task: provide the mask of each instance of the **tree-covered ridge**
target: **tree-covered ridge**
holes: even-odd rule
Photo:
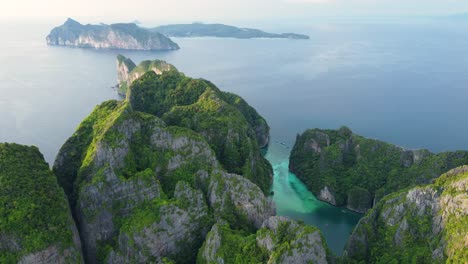
[[[468,257],[467,237],[468,231],[468,167],[464,166],[452,170],[437,179],[431,184],[397,192],[385,197],[361,220],[348,241],[343,258],[345,263],[468,263]]]
[[[40,255],[56,263],[82,263],[81,248],[76,232],[76,228],[70,213],[70,209],[63,191],[58,185],[55,177],[50,170],[42,155],[36,147],[29,147],[15,144],[4,143],[0,145],[0,263],[16,263],[20,261],[27,263],[40,260]]]
[[[339,206],[346,206],[354,211],[364,212],[385,195],[408,187],[426,183],[437,177],[445,171],[468,163],[468,151],[447,152],[435,154],[427,150],[407,150],[391,144],[376,140],[368,139],[352,133],[348,128],[344,127],[338,130],[329,130],[311,129],[298,136],[290,157],[290,170],[296,174],[309,188],[313,193],[321,199]]]
[[[261,30],[248,28],[240,28],[233,26],[220,24],[191,23],[193,24],[181,24],[165,25],[149,29],[152,31],[161,33],[167,36],[174,37],[226,37],[243,39],[258,38],[277,38],[300,39],[309,39],[309,36],[301,34],[287,33],[278,34],[265,32]]]
[[[62,25],[54,28],[46,38],[47,43],[51,45],[70,46],[86,48],[113,49],[144,50],[174,50],[179,49],[179,46],[171,40],[163,35],[140,27],[133,23],[120,23],[108,25],[104,24],[94,25],[83,25],[76,21],[70,18]]]
[[[195,259],[196,253],[212,223],[219,219],[224,219],[232,224],[233,228],[250,230],[258,228],[264,220],[274,212],[271,203],[257,186],[240,176],[227,174],[222,169],[212,149],[202,136],[191,129],[175,126],[167,126],[165,122],[156,116],[134,110],[128,101],[109,101],[98,106],[89,117],[85,119],[74,134],[61,149],[54,167],[60,182],[66,183],[67,192],[75,213],[88,263],[117,263],[156,261],[171,259],[179,263],[188,263]],[[163,247],[146,247],[154,243],[160,243]],[[138,256],[130,256],[136,252],[140,252]]]
[[[272,168],[266,159],[261,155],[256,132],[256,128],[250,125],[243,113],[236,107],[223,100],[225,95],[210,82],[200,79],[193,79],[172,71],[158,75],[151,71],[133,82],[129,90],[128,98],[132,106],[136,110],[160,116],[169,125],[186,127],[201,134],[208,142],[215,152],[218,159],[228,172],[240,174],[251,180],[267,192],[271,186],[272,176]],[[268,137],[268,129],[264,129],[261,133]],[[257,113],[257,119],[262,119]],[[250,115],[250,120],[254,120]]]
[[[268,263],[272,264],[287,263],[335,263],[335,258],[328,248],[320,231],[316,228],[281,217],[273,216],[268,219],[263,223],[262,228],[255,233],[251,233],[240,230],[233,230],[226,222],[219,222],[214,225],[209,233],[203,245],[198,252],[197,263],[223,263],[227,264],[244,263]]]
[[[206,80],[190,78],[181,73],[173,66],[162,61],[143,61],[140,65],[133,67],[126,57],[120,56],[117,58],[119,79],[124,85],[131,84],[126,91],[126,96],[135,110],[155,115],[162,118],[168,125],[187,127],[203,135],[215,151],[217,158],[228,172],[240,174],[251,180],[262,188],[266,192],[270,189],[272,178],[272,167],[261,154],[259,149],[267,146],[269,141],[269,128],[264,118],[259,115],[255,109],[250,106],[240,97],[234,94],[220,91],[215,85]]]

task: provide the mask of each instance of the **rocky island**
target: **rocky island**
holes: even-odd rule
[[[361,137],[344,126],[338,130],[308,130],[298,137],[291,156],[291,169],[300,176],[319,198],[335,205],[346,205],[353,210],[367,213],[350,236],[342,257],[336,257],[330,251],[320,230],[296,221],[276,215],[274,203],[268,196],[272,181],[272,167],[260,152],[269,144],[269,127],[265,119],[240,96],[222,91],[209,81],[187,77],[171,64],[160,60],[144,61],[137,66],[131,59],[118,55],[117,69],[125,99],[106,101],[97,106],[62,146],[55,160],[52,171],[37,148],[8,143],[0,143],[0,263],[44,264],[49,263],[196,263],[200,264],[275,263],[426,263],[466,263],[468,259],[468,166],[461,166],[439,176],[443,172],[468,162],[468,153],[463,151],[434,154],[426,150],[407,150],[391,144]]]
[[[363,213],[369,209],[383,197],[388,194],[412,186],[429,183],[443,173],[451,169],[468,163],[468,151],[458,151],[435,154],[427,150],[408,150],[382,141],[365,138],[355,134],[348,128],[343,127],[338,130],[330,130],[312,129],[305,131],[302,135],[298,135],[290,156],[290,170],[298,176],[319,199],[337,206],[345,206],[351,210]]]
[[[265,32],[258,29],[244,28],[240,28],[233,26],[220,24],[191,23],[193,24],[182,24],[164,25],[149,29],[154,32],[158,32],[169,37],[218,37],[223,38],[227,37],[232,38],[246,39],[255,38],[273,38],[296,39],[309,39],[309,36],[301,34],[287,33],[278,34]]]
[[[329,263],[335,260],[319,230],[286,218],[275,216],[275,206],[267,195],[272,181],[272,167],[259,151],[268,143],[269,130],[265,120],[239,96],[221,91],[209,81],[187,77],[172,66],[170,71],[155,72],[151,66],[139,77],[129,82],[124,101],[111,100],[98,105],[60,149],[51,172],[37,148],[0,143],[0,263],[158,263]],[[131,64],[131,60],[120,56],[118,60]]]
[[[159,33],[142,28],[133,23],[121,23],[108,25],[104,24],[96,25],[83,25],[76,21],[69,18],[63,25],[55,28],[49,34],[46,39],[48,45],[59,46],[65,46],[85,48],[108,49],[143,50],[176,50],[180,47],[167,37]]]

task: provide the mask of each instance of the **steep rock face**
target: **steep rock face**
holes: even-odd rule
[[[336,200],[333,194],[332,194],[327,186],[325,186],[320,192],[317,198],[328,203],[333,204],[331,205],[336,205]]]
[[[329,130],[311,129],[298,136],[290,157],[290,170],[298,176],[318,198],[338,206],[346,206],[351,210],[363,213],[384,196],[395,191],[420,184],[426,184],[446,170],[468,163],[468,151],[445,152],[438,154],[434,154],[426,150],[407,150],[391,144],[376,140],[368,139],[352,133],[348,128],[344,127],[337,130]]]
[[[313,263],[321,264],[326,263],[334,263],[335,259],[326,245],[325,240],[319,229],[301,224],[284,217],[279,217],[275,216],[270,218],[264,222],[263,227],[257,234],[257,244],[262,248],[266,249],[270,254],[268,263],[283,263],[281,264],[294,263],[300,264]]]
[[[76,200],[76,213],[88,261],[93,262],[103,259],[106,255],[106,245],[117,235],[123,220],[130,216],[147,202],[165,198],[164,193],[173,193],[176,183],[180,180],[186,180],[194,186],[195,180],[192,173],[204,168],[208,169],[212,166],[218,166],[212,151],[201,137],[186,129],[178,128],[166,128],[164,123],[156,117],[132,111],[125,102],[120,105],[115,111],[104,120],[98,120],[106,126],[96,133],[86,149],[83,160],[73,184],[75,188],[69,196]],[[95,112],[102,111],[98,108]]]
[[[14,144],[2,143],[0,147],[0,250],[0,263],[83,263],[80,240],[65,196],[62,189],[58,185],[54,176],[50,170],[42,155],[36,147],[30,147]]]
[[[206,80],[188,78],[176,70],[162,71],[161,75],[149,69],[144,75],[133,81],[127,92],[127,98],[135,110],[155,115],[162,118],[168,125],[186,127],[202,135],[207,141],[215,152],[218,160],[228,172],[242,175],[258,185],[266,193],[270,188],[272,181],[272,167],[261,154],[260,147],[268,145],[269,135],[269,128],[264,119],[240,97],[232,94],[222,92],[215,86]]]
[[[118,75],[121,80],[127,79],[139,67],[146,73],[132,82],[124,101],[108,101],[98,106],[80,125],[77,130],[62,147],[57,157],[53,168],[59,183],[65,190],[76,218],[83,243],[85,256],[88,263],[168,262],[193,263],[208,232],[214,222],[225,222],[232,232],[254,237],[250,241],[255,244],[255,233],[266,219],[275,213],[273,203],[255,183],[262,183],[264,188],[268,188],[271,181],[271,165],[261,156],[255,129],[267,134],[268,128],[263,118],[238,96],[221,92],[212,84],[207,81],[188,78],[176,70],[157,72],[152,68],[155,62],[137,66],[123,56],[119,56],[120,69]]]
[[[161,34],[144,29],[139,27],[135,24],[115,24],[107,25],[103,24],[97,25],[83,25],[72,19],[68,19],[63,25],[55,28],[49,34],[46,39],[48,45],[68,46],[88,48],[109,49],[147,50],[174,50],[179,49],[179,46],[168,38]]]
[[[213,221],[225,219],[231,221],[233,228],[253,230],[260,227],[263,220],[275,213],[272,202],[264,196],[260,188],[243,177],[224,172],[212,150],[202,136],[187,128],[169,127],[156,116],[134,111],[128,102],[109,101],[98,106],[90,116],[84,120],[75,133],[62,148],[54,165],[59,181],[64,185],[78,221],[86,258],[89,263],[119,263],[175,260],[179,263],[190,262],[194,257]]]
[[[252,227],[257,230],[267,218],[275,214],[274,206],[271,200],[266,199],[264,195],[260,195],[261,191],[259,187],[241,176],[219,171],[221,172],[215,172],[211,181],[208,192],[210,205],[214,208],[215,215],[219,218],[229,215],[232,216],[227,219],[231,226],[244,227]]]
[[[303,225],[284,217],[278,217],[274,216],[265,220],[260,230],[255,234],[247,234],[230,229],[226,223],[220,222],[214,225],[198,255],[198,263],[277,263],[334,263],[335,260],[326,245],[324,239],[319,230],[313,227]]]
[[[257,142],[260,148],[266,148],[269,143],[269,131],[270,129],[265,119],[259,115],[257,111],[252,107],[243,99],[239,96],[232,93],[224,92],[222,94],[224,100],[239,110],[244,116],[247,121],[252,127],[255,130]]]
[[[161,60],[152,60],[154,61],[147,60],[143,61],[137,66],[131,59],[127,58],[122,55],[117,55],[117,72],[119,87],[118,91],[120,95],[124,97],[127,95],[127,91],[132,82],[144,75],[147,72],[151,71],[160,76],[163,72],[172,71],[178,71],[173,65]]]
[[[208,208],[201,191],[192,189],[189,184],[183,182],[179,182],[176,187],[174,194],[175,201],[167,203],[154,204],[137,213],[124,223],[118,239],[118,245],[117,249],[109,254],[108,263],[146,263],[150,261],[161,262],[167,257],[179,263],[190,262],[189,259],[195,259],[194,249],[199,248],[209,228],[210,220]],[[157,218],[146,222],[145,217],[152,214],[152,211],[159,211]]]
[[[453,170],[443,175],[432,184],[392,194],[384,198],[361,220],[348,241],[344,254],[345,261],[350,263],[362,261],[373,263],[380,261],[384,263],[393,260],[403,263],[464,263],[468,261],[468,224],[468,167],[464,166]]]

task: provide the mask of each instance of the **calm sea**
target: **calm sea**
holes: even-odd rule
[[[174,52],[99,51],[45,46],[45,37],[54,23],[3,23],[0,28],[0,142],[6,141],[38,146],[51,164],[60,147],[73,132],[81,120],[90,113],[95,105],[117,96],[111,88],[116,83],[115,58],[119,52],[137,62],[146,59],[163,59],[173,64],[189,76],[208,79],[224,90],[234,92],[242,96],[266,118],[270,124],[273,144],[267,156],[275,168],[274,198],[277,204],[279,214],[289,216],[320,227],[333,251],[340,254],[348,235],[360,217],[348,211],[326,205],[316,200],[287,168],[288,155],[296,135],[307,128],[336,128],[346,124],[355,132],[370,138],[377,138],[409,148],[427,148],[434,151],[468,149],[468,29],[468,25],[441,23],[312,23],[301,27],[302,32],[310,35],[311,39],[306,41],[264,39],[246,40],[206,38],[192,39],[174,39],[182,48]]]

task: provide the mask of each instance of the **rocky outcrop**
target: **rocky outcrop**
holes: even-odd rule
[[[63,25],[55,28],[49,34],[46,39],[48,45],[103,49],[115,49],[138,50],[175,50],[180,49],[178,45],[168,38],[161,34],[139,27],[135,24],[131,23],[125,24],[124,23],[107,25],[103,24],[97,25],[83,25],[76,21],[69,18]]]
[[[127,91],[126,97],[135,110],[158,116],[170,126],[177,126],[189,128],[203,136],[214,151],[218,160],[229,173],[234,173],[245,177],[260,187],[267,194],[272,182],[272,167],[262,155],[260,148],[267,146],[269,139],[269,128],[264,118],[260,115],[239,96],[221,91],[209,81],[190,78],[179,72],[172,66],[160,61],[144,61],[130,72],[130,81],[134,76],[141,76],[132,82]],[[125,60],[119,56],[120,61]]]
[[[336,201],[334,196],[330,191],[326,185],[320,192],[317,198],[328,203],[333,204],[331,205],[336,205]]]
[[[201,191],[192,189],[189,184],[183,182],[179,182],[176,187],[174,194],[175,202],[163,203],[154,207],[145,208],[144,212],[139,212],[123,224],[125,228],[119,233],[118,244],[118,249],[109,253],[108,263],[146,263],[151,260],[159,263],[166,259],[174,260],[179,263],[195,258],[196,250],[201,244],[209,229],[210,219],[207,205]],[[153,210],[158,211],[159,217],[151,221],[146,222],[144,218],[140,218],[146,214],[154,214]]]
[[[254,232],[260,228],[263,222],[275,213],[273,203],[249,177],[227,172],[219,161],[212,140],[215,133],[223,135],[235,153],[243,153],[239,146],[230,142],[245,141],[251,146],[246,152],[249,168],[256,169],[260,153],[253,130],[241,111],[224,101],[222,93],[207,82],[187,78],[175,70],[157,73],[150,67],[143,67],[150,70],[132,83],[127,100],[106,102],[97,107],[64,145],[58,154],[54,167],[59,182],[65,189],[75,214],[83,243],[87,263],[172,262],[180,263],[193,262],[212,224],[218,221],[227,223],[234,232]],[[169,103],[165,100],[208,100],[209,96],[193,97],[189,93],[201,88],[213,93],[215,97],[211,102],[217,102],[221,108],[228,108],[228,113],[218,109],[216,118],[224,120],[234,116],[239,119],[230,122],[231,126],[223,127],[224,123],[213,123],[200,129],[177,122],[158,109],[170,110],[185,105],[181,103]],[[172,91],[179,96],[171,96],[172,92],[155,100],[146,101],[145,105],[140,105],[140,86],[144,87],[145,98],[151,98],[151,93],[165,91],[166,79],[172,89],[175,82],[178,90]],[[120,67],[119,78],[128,78],[140,66],[135,66],[123,56],[119,56]],[[257,114],[248,107],[243,106],[247,114]],[[225,159],[238,158],[223,152]],[[254,123],[263,120],[255,116]],[[228,134],[222,134],[225,128]]]
[[[210,205],[214,208],[215,215],[219,218],[228,214],[235,216],[226,220],[233,225],[252,226],[257,229],[261,227],[262,224],[266,219],[275,214],[274,206],[271,200],[267,199],[256,185],[239,175],[231,174],[219,171],[221,172],[215,172],[210,184],[208,193]]]
[[[42,155],[36,147],[28,147],[15,144],[1,143],[0,148],[0,200],[2,204],[0,211],[1,218],[0,225],[0,263],[83,263],[80,239],[70,212],[70,209],[63,191],[58,185],[54,176],[50,170]]]
[[[467,240],[468,228],[466,224],[468,220],[468,167],[464,166],[451,171],[443,175],[432,184],[389,195],[382,199],[359,223],[349,239],[344,253],[345,261],[350,262],[364,261],[368,263],[373,263],[377,261],[385,262],[395,260],[401,263],[415,262],[426,263],[462,263],[468,260]]]
[[[118,84],[119,88],[118,91],[121,96],[125,97],[127,93],[128,88],[132,82],[139,78],[148,71],[152,71],[156,74],[160,75],[164,72],[171,71],[178,71],[173,65],[161,60],[152,60],[154,61],[147,60],[143,61],[137,66],[131,59],[127,58],[122,55],[117,55],[117,68]]]
[[[409,187],[428,183],[446,170],[468,163],[468,151],[447,152],[435,154],[427,150],[409,150],[381,141],[365,138],[355,134],[348,128],[343,127],[337,130],[310,129],[297,137],[296,142],[291,153],[289,167],[292,172],[296,174],[319,199],[338,206],[344,206],[356,212],[364,213],[372,207],[373,203],[377,202],[384,196],[393,192]]]
[[[274,216],[269,218],[264,222],[261,230],[257,234],[257,242],[260,247],[266,249],[270,254],[268,263],[281,263],[285,264],[290,263],[304,264],[309,263],[334,263],[335,259],[327,247],[323,236],[317,228],[298,223],[287,218]]]
[[[334,263],[335,259],[326,246],[325,241],[320,231],[316,228],[300,224],[287,218],[274,216],[265,220],[261,229],[257,231],[255,235],[247,235],[230,229],[226,223],[220,222],[214,225],[199,253],[199,263],[269,263],[273,264],[278,263],[295,263],[299,264],[304,263]]]

